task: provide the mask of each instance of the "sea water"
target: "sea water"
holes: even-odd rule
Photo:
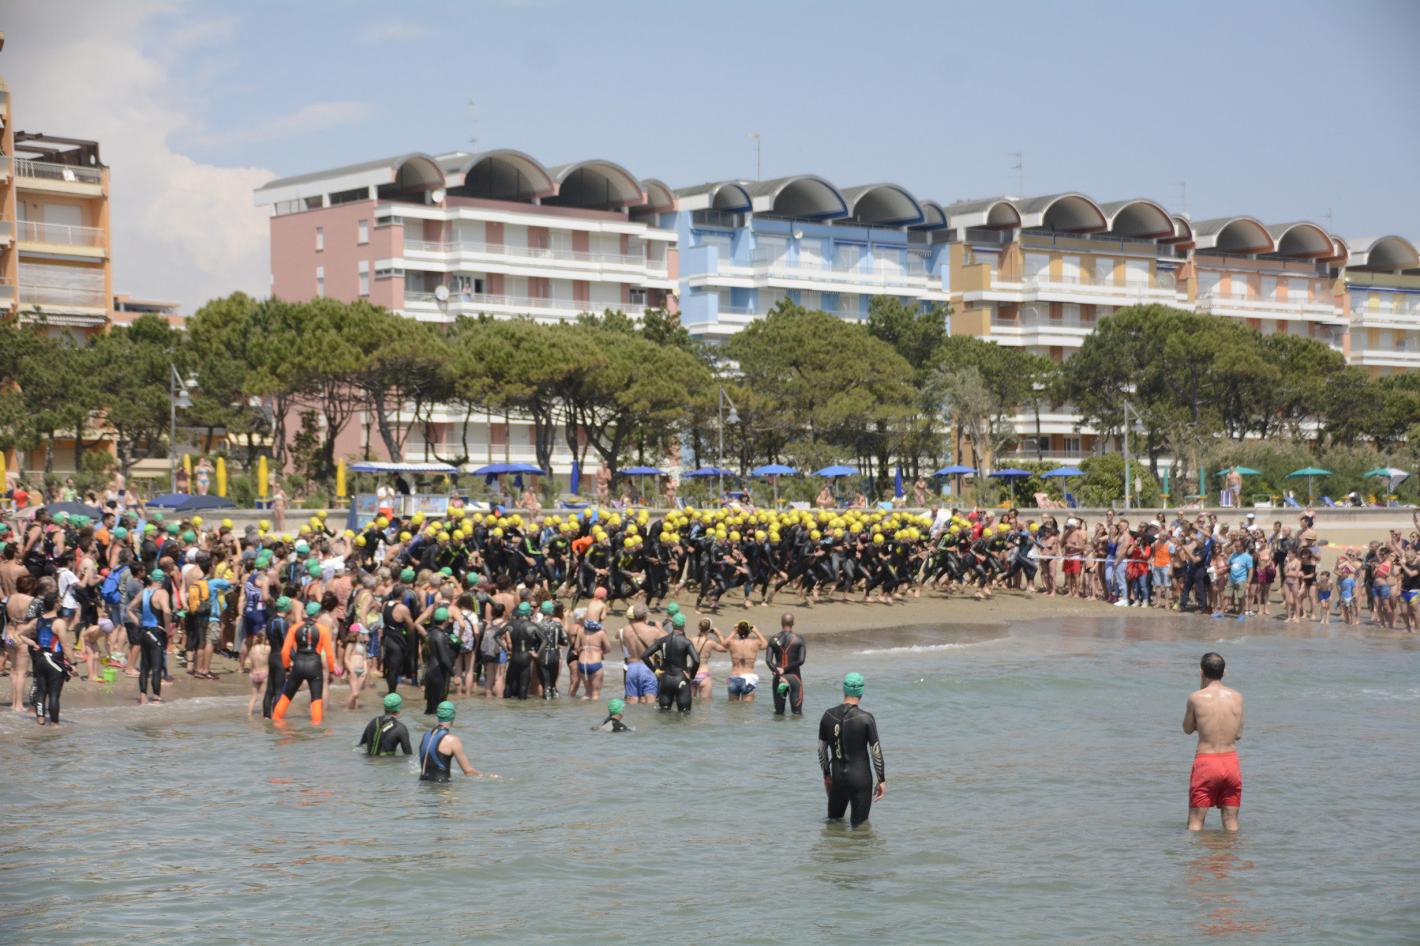
[[[1120,616],[993,628],[904,628],[809,640],[804,718],[774,719],[767,691],[754,705],[725,703],[721,667],[714,701],[685,718],[631,706],[632,734],[592,733],[603,706],[462,700],[456,725],[475,766],[503,777],[421,785],[409,760],[368,758],[352,750],[366,717],[332,712],[322,728],[311,727],[300,699],[283,729],[242,718],[245,699],[186,700],[159,707],[65,711],[71,725],[50,733],[16,716],[0,723],[5,842],[0,848],[0,942],[53,944],[602,943],[1400,943],[1420,941],[1420,671],[1415,640],[1373,639],[1336,631],[1262,632],[1248,624]],[[1246,694],[1241,833],[1184,831],[1192,740],[1181,732],[1185,696],[1197,683],[1197,659],[1210,648],[1228,659],[1227,682]],[[863,672],[886,754],[888,793],[863,829],[827,823],[815,752],[818,716],[838,699],[836,683],[849,668]],[[408,693],[406,719],[418,741],[422,702]]]

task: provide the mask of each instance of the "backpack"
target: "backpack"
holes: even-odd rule
[[[209,601],[210,593],[207,579],[204,579],[190,583],[188,589],[188,614],[200,614],[205,610],[204,606]]]
[[[485,627],[483,633],[483,637],[479,645],[479,652],[486,661],[497,661],[501,649],[498,639],[505,627],[502,623],[495,622]]]
[[[123,598],[122,585],[126,573],[128,569],[128,565],[121,565],[106,576],[100,586],[100,595],[103,601],[110,605],[121,605]]]

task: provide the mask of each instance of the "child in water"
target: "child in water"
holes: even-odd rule
[[[245,663],[251,670],[250,677],[251,693],[246,716],[251,717],[263,699],[263,692],[267,677],[268,661],[271,649],[264,633],[253,637]]]
[[[350,626],[351,637],[345,648],[343,664],[348,674],[351,691],[347,706],[351,710],[358,709],[358,700],[367,671],[367,649],[369,645],[369,632],[359,623]]]
[[[1316,590],[1318,605],[1317,620],[1326,624],[1330,623],[1332,588],[1332,576],[1330,571],[1322,571],[1317,577]]]

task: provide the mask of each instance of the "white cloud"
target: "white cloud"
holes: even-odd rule
[[[372,25],[362,32],[361,37],[363,41],[371,43],[390,42],[399,42],[425,38],[432,35],[428,28],[414,23],[399,21],[391,21]]]
[[[94,3],[77,0],[16,4],[8,11],[0,70],[10,86],[15,128],[99,141],[102,159],[111,169],[110,201],[115,291],[181,302],[189,313],[208,299],[237,290],[265,296],[269,286],[267,211],[253,206],[252,190],[275,175],[260,167],[229,167],[199,162],[176,150],[171,142],[200,133],[201,119],[184,75],[172,61],[177,51],[227,34],[233,26],[227,19],[186,24],[165,35],[161,54],[144,53],[144,42],[155,35],[154,19],[173,10],[170,4],[151,2]],[[329,121],[347,113],[317,109],[308,119]]]
[[[365,103],[335,101],[311,103],[286,114],[263,120],[259,126],[204,135],[199,138],[203,145],[209,147],[244,142],[267,141],[325,129],[366,120],[374,111]]]

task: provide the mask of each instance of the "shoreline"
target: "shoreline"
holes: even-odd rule
[[[805,607],[796,595],[785,595],[768,607],[725,606],[713,614],[681,603],[691,637],[700,618],[707,617],[726,635],[740,619],[752,621],[767,638],[777,631],[781,613],[794,612],[797,630],[811,643],[823,639],[832,652],[851,643],[900,643],[925,644],[995,637],[1020,624],[1041,633],[1051,621],[1130,619],[1130,639],[1210,638],[1223,626],[1234,628],[1240,623],[1234,618],[1215,620],[1206,615],[1148,608],[1117,608],[1097,600],[1059,597],[1014,590],[997,592],[992,599],[979,601],[962,594],[947,596],[932,592],[892,604],[829,601]],[[175,665],[174,682],[163,684],[163,703],[154,708],[155,718],[164,705],[214,697],[249,697],[249,676],[239,671],[235,660],[218,655],[212,662],[216,681],[199,681]],[[1420,634],[1364,623],[1354,627],[1333,622],[1288,624],[1275,614],[1249,617],[1242,623],[1250,633],[1284,636],[1343,635],[1352,639],[1385,642],[1420,641]],[[138,706],[136,679],[120,672],[114,683],[90,683],[76,675],[64,686],[64,708]],[[326,717],[344,717],[349,690],[342,680],[334,680],[326,700]],[[369,677],[356,713],[376,712],[383,689],[382,679]],[[0,677],[0,712],[15,720],[32,714],[9,711],[14,676]],[[406,684],[400,688],[409,705],[422,698],[422,690]],[[728,667],[724,656],[717,653],[713,671],[718,684]],[[612,613],[614,628],[625,620],[625,611]],[[602,697],[615,694],[608,678]],[[614,671],[618,658],[608,664]]]

